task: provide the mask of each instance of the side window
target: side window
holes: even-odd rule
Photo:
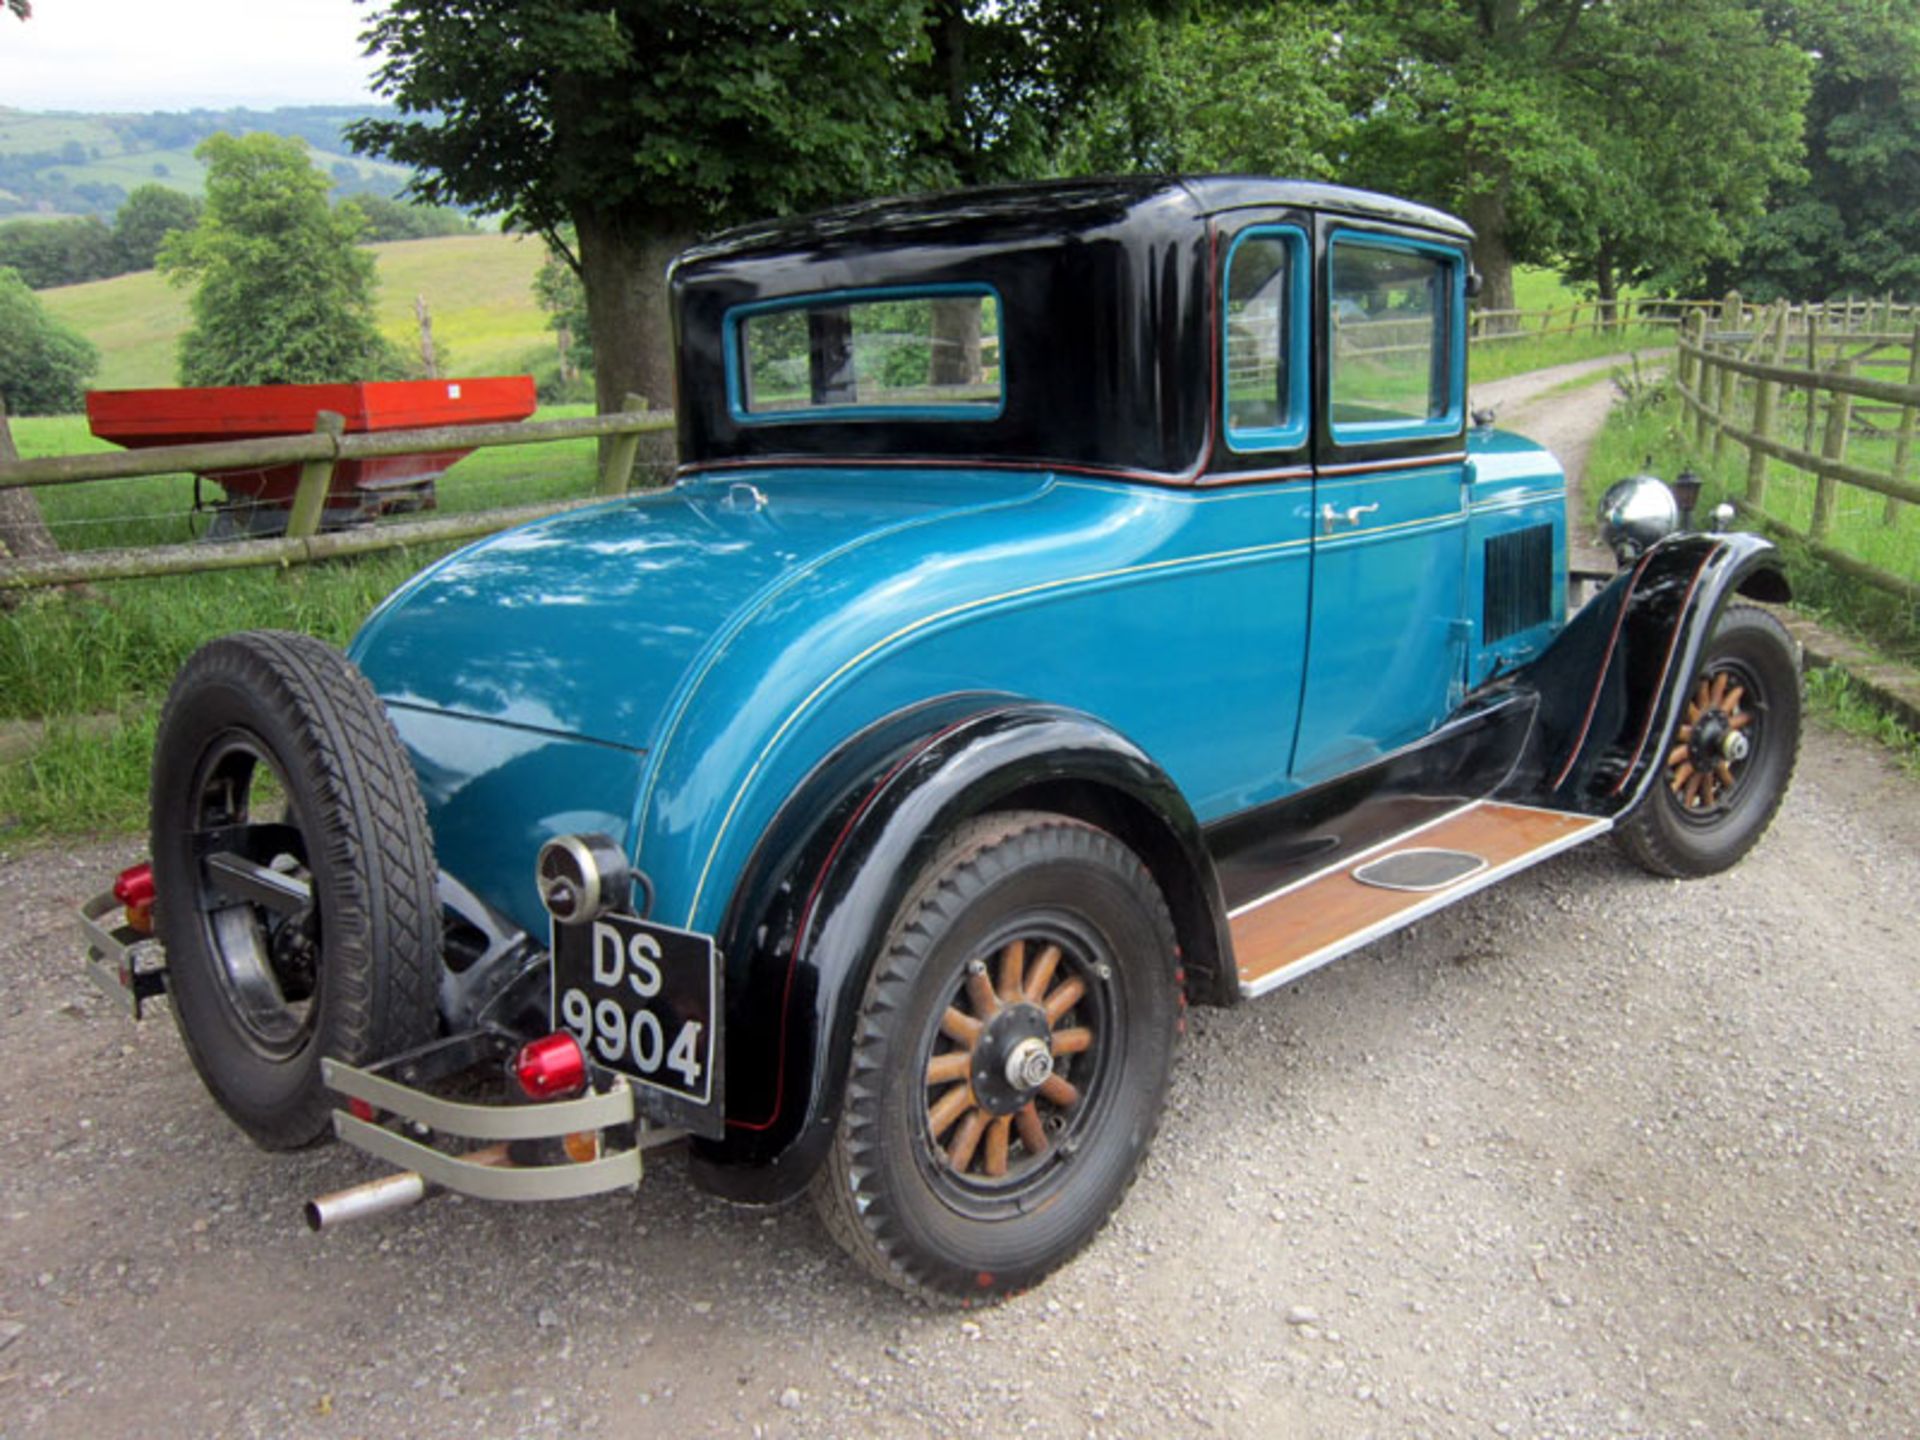
[[[1458,365],[1454,336],[1460,262],[1455,254],[1342,235],[1332,242],[1330,260],[1330,417],[1336,438],[1365,440],[1374,431],[1403,435],[1451,428],[1458,423]]]
[[[1223,375],[1226,431],[1230,447],[1240,451],[1280,449],[1302,444],[1306,435],[1307,384],[1305,312],[1300,292],[1304,288],[1306,236],[1294,227],[1261,227],[1242,232],[1231,245],[1226,259]]]

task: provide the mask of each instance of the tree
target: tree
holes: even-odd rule
[[[550,247],[532,285],[536,303],[548,317],[548,327],[556,333],[559,352],[558,379],[563,387],[570,384],[579,373],[595,370],[595,359],[585,294],[578,275],[562,253]]]
[[[178,374],[186,386],[337,382],[395,374],[399,362],[374,325],[375,264],[372,256],[356,247],[360,218],[351,208],[329,208],[327,179],[309,164],[305,142],[262,133],[238,138],[220,133],[201,143],[195,153],[207,166],[207,204],[199,226],[169,235],[160,248],[159,267],[175,285],[196,284],[191,303],[192,324],[180,342]]]
[[[357,195],[341,203],[355,205],[365,221],[361,243],[378,243],[474,233],[478,227],[458,210],[448,207],[411,204],[374,193]]]
[[[1800,175],[1801,119],[1808,92],[1805,57],[1766,34],[1749,11],[1702,8],[1702,13],[1666,12],[1663,19],[1701,26],[1691,47],[1668,38],[1667,48],[1714,53],[1715,62],[1692,70],[1673,65],[1657,50],[1623,55],[1616,83],[1594,99],[1598,110],[1584,132],[1598,159],[1586,207],[1568,216],[1557,247],[1557,262],[1565,275],[1590,287],[1611,319],[1621,285],[1651,282],[1670,290],[1696,286],[1706,266],[1736,257],[1775,182]],[[1607,123],[1624,111],[1626,123]]]
[[[1553,263],[1570,254],[1597,271],[1608,241],[1641,257],[1660,245],[1690,246],[1693,260],[1726,245],[1752,213],[1754,189],[1793,164],[1801,90],[1792,46],[1763,34],[1749,0],[1382,0],[1353,10],[1358,19],[1344,50],[1378,96],[1355,133],[1350,174],[1457,209],[1476,228],[1475,261],[1485,278],[1484,305],[1510,309],[1514,262]],[[1658,223],[1655,206],[1693,210],[1702,220],[1696,228]],[[1724,132],[1757,126],[1757,142],[1732,144]],[[1677,175],[1691,188],[1682,194],[1652,191]],[[1632,200],[1608,181],[1624,173],[1633,189]],[[1719,146],[1727,163],[1692,153]],[[1769,107],[1790,117],[1786,126],[1769,121]]]
[[[47,314],[40,300],[14,269],[0,269],[0,396],[10,413],[18,415],[69,414],[82,410],[86,384],[98,365],[98,354],[93,344]]]
[[[1270,5],[1187,10],[1173,16],[1138,15],[1128,31],[1125,80],[1102,93],[1068,129],[1056,163],[1067,174],[1130,171],[1260,173],[1329,180],[1342,179],[1341,157],[1363,99],[1346,93],[1347,68],[1341,56],[1345,5],[1294,0]]]
[[[899,174],[900,139],[927,125],[919,100],[902,85],[896,70],[924,47],[916,7],[885,0],[849,0],[823,7],[797,0],[744,0],[723,6],[672,0],[395,0],[378,13],[365,38],[381,60],[377,84],[404,116],[352,126],[353,143],[426,172],[414,188],[423,198],[495,211],[562,248],[561,228],[571,222],[579,243],[572,257],[585,282],[597,357],[597,390],[602,408],[615,408],[628,391],[670,404],[673,383],[665,305],[666,263],[700,232],[735,219],[801,208],[883,187]]]
[[[40,289],[83,283],[121,273],[123,267],[112,231],[96,217],[77,217],[52,220],[19,220],[0,225],[0,265],[16,269],[31,288]]]
[[[1176,0],[850,0],[822,6],[795,0],[740,0],[724,5],[683,0],[392,0],[364,37],[382,60],[377,84],[404,116],[352,126],[353,143],[424,171],[417,193],[505,214],[510,223],[542,234],[573,259],[585,283],[603,407],[633,391],[661,401],[673,393],[663,277],[668,260],[698,233],[726,224],[904,188],[980,183],[1048,172],[1065,126],[1121,75],[1128,24],[1137,13],[1170,9]],[[577,254],[558,238],[570,222],[578,238]]]
[[[31,14],[30,0],[5,0],[5,8],[10,12],[23,21],[29,18]]]
[[[191,230],[198,222],[202,207],[198,199],[166,186],[150,183],[136,187],[117,212],[114,227],[114,239],[122,267],[130,272],[153,269],[163,240],[173,232]]]
[[[1758,298],[1810,299],[1843,293],[1895,292],[1920,299],[1920,85],[1920,11],[1910,5],[1854,3],[1849,0],[1778,0],[1769,15],[1778,30],[1814,57],[1811,98],[1807,108],[1807,160],[1804,174],[1777,185],[1739,263],[1716,275]]]

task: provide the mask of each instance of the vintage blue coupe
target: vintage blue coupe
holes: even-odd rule
[[[579,510],[477,543],[431,567],[384,603],[344,656],[308,638],[259,632],[217,639],[189,660],[170,696],[154,758],[151,879],[123,877],[120,900],[153,914],[165,961],[130,952],[105,900],[88,907],[96,967],[139,998],[166,989],[190,1054],[217,1100],[262,1145],[293,1148],[335,1133],[398,1171],[310,1206],[316,1226],[449,1190],[502,1199],[559,1198],[636,1185],[644,1149],[685,1137],[701,1184],[750,1204],[812,1192],[833,1233],[882,1279],[943,1297],[988,1298],[1030,1286],[1090,1240],[1127,1190],[1159,1121],[1185,1006],[1247,1000],[1550,855],[1609,831],[1655,872],[1703,876],[1736,862],[1767,827],[1793,771],[1800,717],[1797,656],[1775,621],[1735,597],[1786,598],[1775,553],[1750,535],[1680,532],[1669,492],[1643,477],[1608,498],[1621,572],[1569,620],[1564,474],[1550,455],[1467,414],[1468,229],[1436,210],[1350,189],[1249,178],[1140,178],[893,200],[728,232],[675,264],[679,473],[670,489]]]

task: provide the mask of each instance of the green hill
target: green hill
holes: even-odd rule
[[[198,196],[204,189],[204,168],[192,153],[198,142],[221,130],[237,135],[260,131],[299,137],[310,146],[315,165],[331,176],[339,193],[394,195],[411,175],[406,168],[351,154],[341,129],[356,118],[388,113],[376,107],[312,106],[260,111],[242,109],[112,114],[20,111],[0,106],[0,219],[39,215],[112,215],[129,192],[143,184],[158,183]]]
[[[537,239],[497,234],[479,234],[374,245],[380,274],[379,315],[382,331],[411,349],[416,344],[415,295],[424,295],[431,310],[436,341],[459,374],[520,373],[552,351],[553,340],[529,288],[544,255]],[[175,347],[188,322],[187,296],[150,271],[39,292],[48,310],[91,340],[101,351],[102,365],[94,383],[99,389],[174,385]]]

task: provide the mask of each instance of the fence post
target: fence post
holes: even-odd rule
[[[1707,349],[1705,312],[1696,312],[1694,332],[1697,349],[1694,392],[1696,399],[1695,428],[1695,448],[1706,445],[1710,424],[1710,407],[1707,390],[1714,379],[1715,358]]]
[[[1756,390],[1753,432],[1763,440],[1772,440],[1778,381],[1760,381]],[[1750,447],[1747,486],[1747,502],[1757,510],[1764,507],[1769,458],[1759,447]],[[1777,328],[1772,338],[1770,362],[1778,367],[1786,353],[1789,312],[1783,303],[1779,315]]]
[[[1897,482],[1904,483],[1910,478],[1912,453],[1916,432],[1916,420],[1920,415],[1920,407],[1910,402],[1902,410],[1891,474]],[[1920,324],[1917,324],[1911,340],[1910,362],[1907,382],[1909,386],[1920,386]],[[1889,495],[1884,504],[1882,523],[1891,527],[1899,522],[1902,501]]]
[[[1723,456],[1727,442],[1726,427],[1732,420],[1732,406],[1737,387],[1737,373],[1729,366],[1722,365],[1719,370],[1717,389],[1713,407],[1715,426],[1711,453],[1713,462],[1717,467]],[[1737,329],[1743,313],[1742,299],[1738,290],[1732,290],[1725,296],[1720,317],[1722,328]]]
[[[640,436],[636,431],[615,435],[607,449],[606,462],[599,489],[600,496],[617,497],[629,493]],[[648,407],[646,398],[630,393],[624,398],[621,413],[643,413]]]
[[[1854,396],[1844,391],[1831,392],[1826,429],[1822,447],[1822,459],[1837,462],[1845,458]],[[1838,483],[1829,476],[1817,475],[1809,536],[1817,541],[1826,539],[1830,530]],[[1853,374],[1852,361],[1840,359],[1832,369],[1831,374],[1844,377]]]
[[[302,466],[285,534],[290,539],[310,538],[318,534],[337,459],[337,449],[322,459],[305,462]],[[316,418],[315,431],[337,438],[344,433],[345,419],[340,413],[320,410]]]
[[[1820,369],[1818,352],[1820,340],[1819,318],[1825,314],[1825,303],[1821,302],[1818,315],[1810,303],[1807,310],[1807,355],[1805,368],[1811,373],[1818,374]],[[1804,434],[1801,449],[1812,450],[1816,424],[1816,418],[1820,392],[1818,386],[1808,386]]]

